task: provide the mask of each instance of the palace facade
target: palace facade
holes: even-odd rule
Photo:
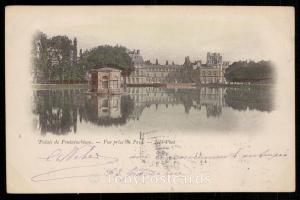
[[[126,84],[153,84],[166,83],[171,82],[171,75],[175,73],[175,72],[179,72],[182,67],[184,66],[180,65],[177,65],[173,63],[169,65],[167,61],[165,65],[157,64],[159,63],[153,64],[149,62],[148,63],[144,62],[139,50],[134,50],[129,52],[129,56],[130,56],[134,64],[135,70],[127,77],[125,77],[125,80]]]
[[[197,82],[199,84],[221,84],[226,82],[224,75],[226,69],[229,65],[229,61],[223,61],[221,53],[207,53],[207,60],[205,64],[200,60],[194,62],[190,62],[188,57],[186,57],[185,65],[178,65],[173,62],[170,65],[167,60],[164,65],[158,63],[157,59],[155,65],[149,62],[144,62],[142,55],[140,54],[140,50],[135,50],[127,52],[133,61],[135,70],[129,76],[124,78],[124,83],[129,85],[152,84],[178,83],[187,82],[188,80]]]
[[[129,84],[145,84],[162,83],[166,83],[170,82],[171,77],[170,75],[175,72],[179,72],[179,70],[183,67],[179,65],[160,65],[148,64],[144,64],[140,67],[135,69],[135,71],[131,73],[130,77],[126,77],[126,83]]]
[[[208,52],[207,55],[207,60],[206,64],[202,64],[201,61],[198,61],[193,64],[193,69],[196,70],[199,77],[198,82],[201,84],[221,84],[226,83],[225,76],[224,78],[225,71],[228,67],[229,66],[229,62],[227,61],[223,61],[220,53],[212,53]]]

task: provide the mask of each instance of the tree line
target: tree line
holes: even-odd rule
[[[32,70],[34,82],[40,83],[44,83],[53,80],[77,80],[82,78],[81,75],[80,68],[77,63],[75,56],[76,50],[74,45],[71,39],[66,36],[58,36],[48,37],[45,33],[40,32],[35,35],[33,42],[32,56],[33,66]],[[76,43],[76,39],[74,39],[74,43]]]
[[[73,41],[66,36],[57,35],[59,36],[48,37],[45,33],[39,32],[34,37],[33,41],[32,56],[32,61],[33,65],[32,69],[33,81],[36,83],[47,83],[55,81],[76,80],[85,80],[87,71],[93,68],[97,68],[104,65],[122,70],[123,75],[128,75],[134,70],[132,61],[127,52],[126,48],[122,46],[108,46],[110,45],[100,46],[83,51],[81,49],[79,55],[77,53],[77,42],[76,37]]]
[[[120,46],[119,45],[113,46],[106,45],[102,46],[98,46],[89,50],[86,50],[82,55],[79,61],[79,64],[87,71],[94,68],[98,68],[104,66],[116,68],[122,70],[122,75],[129,75],[134,69],[132,60],[128,54],[127,51],[128,51],[126,47]]]
[[[273,65],[271,61],[261,61],[257,62],[251,61],[250,62],[244,61],[233,62],[225,71],[224,75],[227,81],[230,82],[252,82],[252,83],[256,82],[269,83],[274,81],[275,74],[275,70]]]

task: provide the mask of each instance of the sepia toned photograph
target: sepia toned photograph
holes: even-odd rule
[[[294,19],[294,9],[290,7],[154,6],[10,6],[6,8],[5,43],[6,103],[7,193],[54,193],[189,192],[290,192],[295,191],[295,166]]]
[[[264,115],[271,115],[274,109],[273,92],[275,81],[275,68],[270,60],[252,60],[224,61],[221,53],[207,52],[205,60],[191,60],[187,55],[179,65],[167,60],[160,64],[157,58],[153,61],[144,59],[140,49],[130,50],[122,46],[99,46],[84,51],[80,49],[77,54],[77,41],[76,36],[73,40],[65,36],[54,36],[48,39],[45,33],[38,33],[34,41],[33,92],[33,111],[36,128],[43,134],[68,134],[77,132],[77,122],[83,130],[87,124],[91,123],[101,127],[116,127],[123,126],[130,129],[136,126],[146,128],[151,125],[158,131],[162,130],[188,128],[186,131],[198,131],[206,128],[226,131],[235,130],[235,122],[231,122],[230,115],[239,115],[245,113],[243,117],[250,124],[255,122],[252,117],[254,113],[260,119]],[[188,116],[190,112],[194,115],[191,120]],[[157,118],[148,124],[151,117]],[[165,119],[170,122],[167,126]],[[207,120],[211,125],[205,124]]]

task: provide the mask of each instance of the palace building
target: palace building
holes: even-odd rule
[[[177,65],[172,62],[173,63],[169,65],[167,61],[165,65],[158,64],[158,61],[156,64],[148,63],[144,62],[139,50],[133,50],[128,53],[132,60],[135,68],[135,70],[127,77],[125,79],[126,84],[155,84],[166,83],[170,82],[170,77],[172,73],[179,72],[179,71],[182,67],[182,65]]]
[[[221,53],[207,53],[207,60],[205,64],[200,60],[194,62],[190,62],[189,57],[186,57],[185,65],[178,65],[173,62],[170,65],[168,61],[163,65],[159,64],[157,60],[155,64],[150,63],[150,61],[144,62],[142,55],[140,54],[140,50],[135,50],[127,52],[133,61],[135,70],[129,76],[124,78],[124,83],[129,85],[150,84],[180,83],[189,81],[194,80],[187,76],[193,76],[197,75],[196,82],[199,84],[221,84],[226,82],[224,76],[225,70],[229,65],[229,61],[223,61]]]
[[[228,67],[229,66],[229,62],[227,61],[223,61],[220,53],[212,53],[208,52],[207,55],[207,60],[206,64],[202,64],[201,61],[198,61],[193,64],[193,69],[198,71],[199,79],[200,80],[198,80],[200,84],[221,84],[226,82],[224,75],[225,71]]]
[[[172,72],[179,72],[179,70],[183,67],[180,65],[162,65],[148,64],[144,64],[140,67],[134,69],[136,70],[132,72],[130,76],[126,77],[126,83],[129,84],[145,84],[162,83],[166,83],[170,82],[170,76]]]
[[[221,66],[222,64],[222,57],[220,53],[212,53],[208,52],[207,55],[207,61],[206,65],[210,67]]]

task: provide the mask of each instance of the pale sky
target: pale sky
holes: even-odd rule
[[[212,7],[190,6],[183,7],[175,6],[150,7],[142,6],[106,7],[108,6],[91,7],[87,6],[83,7],[73,7],[36,7],[28,12],[24,17],[31,18],[31,26],[45,33],[49,36],[58,35],[68,35],[70,38],[77,37],[78,43],[78,52],[81,47],[83,50],[105,44],[114,45],[118,44],[125,46],[130,49],[140,49],[145,61],[149,59],[154,62],[156,58],[162,63],[175,61],[175,63],[182,64],[185,56],[190,56],[191,60],[201,59],[206,62],[206,52],[221,52],[224,60],[234,61],[247,59],[258,60],[263,59],[268,60],[274,58],[274,50],[281,46],[283,47],[288,38],[286,34],[286,21],[291,17],[289,8],[259,7]]]

